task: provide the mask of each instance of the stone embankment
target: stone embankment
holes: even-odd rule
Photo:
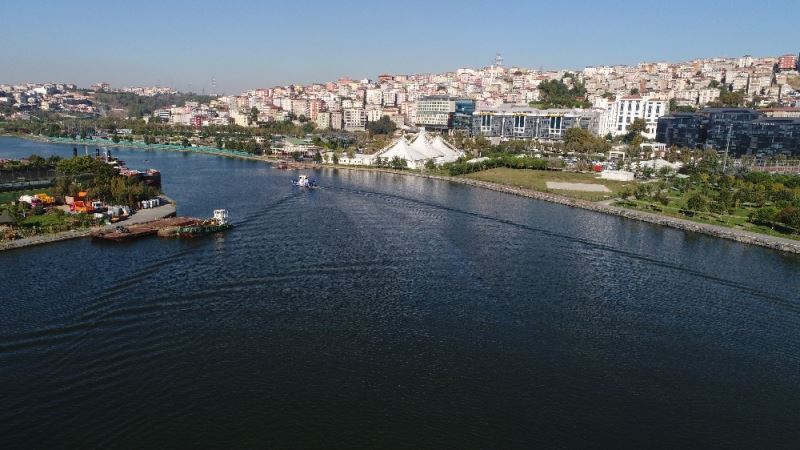
[[[502,185],[494,183],[464,178],[444,177],[421,175],[426,177],[440,179],[516,195],[613,215],[655,224],[672,227],[686,231],[700,233],[752,245],[756,245],[781,251],[800,254],[800,241],[750,232],[743,230],[708,224],[652,213],[566,197],[561,195]]]
[[[98,227],[77,230],[73,230],[57,233],[36,236],[4,242],[0,242],[0,251],[9,250],[26,247],[79,238],[88,237],[93,230],[105,228],[112,228],[121,225],[130,225],[144,223],[168,217],[173,217],[176,213],[176,205],[174,201],[167,197],[162,195],[161,200],[166,203],[156,208],[144,209],[139,210],[128,219],[114,224]]]
[[[800,254],[800,241],[780,237],[761,234],[733,228],[695,222],[688,220],[652,213],[619,207],[611,205],[606,202],[594,202],[572,198],[561,195],[466,178],[435,175],[386,169],[342,167],[335,168],[364,170],[415,176],[458,183],[564,205],[650,223],[703,234],[795,254]],[[321,168],[318,164],[307,168]]]

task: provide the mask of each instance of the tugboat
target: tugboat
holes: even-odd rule
[[[316,180],[312,178],[310,178],[305,175],[301,175],[297,178],[293,178],[292,183],[294,186],[306,188],[315,188],[318,186]]]
[[[178,237],[185,238],[189,238],[223,231],[232,228],[233,225],[228,221],[228,210],[224,209],[214,210],[213,218],[202,221],[192,225],[178,227],[177,232]]]

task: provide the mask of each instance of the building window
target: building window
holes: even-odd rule
[[[514,133],[524,133],[525,125],[525,116],[518,115],[513,117],[513,121]]]
[[[550,124],[549,122],[550,128],[550,136],[560,136],[562,133],[561,126],[562,128],[562,117],[558,116],[550,117]]]
[[[480,119],[481,119],[481,132],[489,132],[491,128],[491,122],[492,116],[490,115],[482,115]]]

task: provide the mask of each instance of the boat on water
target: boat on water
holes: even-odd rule
[[[175,230],[180,227],[196,224],[201,220],[188,217],[171,217],[143,223],[126,225],[122,223],[112,227],[106,227],[94,230],[90,234],[93,238],[101,240],[120,242],[157,234],[162,235],[163,230]]]
[[[194,224],[178,227],[175,233],[178,237],[185,238],[197,237],[226,230],[232,228],[233,226],[229,221],[229,215],[228,210],[224,209],[215,210],[212,218],[201,221]]]
[[[306,188],[314,188],[318,187],[316,180],[305,175],[300,175],[299,177],[291,179],[293,186],[301,187]]]

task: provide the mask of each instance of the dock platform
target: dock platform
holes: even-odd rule
[[[165,229],[193,225],[199,223],[202,219],[187,217],[171,217],[142,223],[127,225],[122,224],[117,226],[95,231],[91,233],[92,238],[114,241],[119,241],[128,240],[151,235],[156,235],[160,230]]]

